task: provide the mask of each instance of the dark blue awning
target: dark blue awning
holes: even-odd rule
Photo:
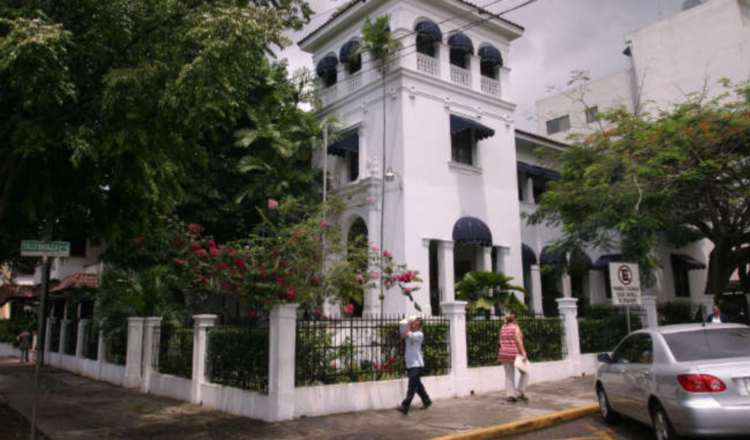
[[[524,265],[535,265],[537,262],[536,256],[533,250],[526,244],[522,244],[522,260]]]
[[[359,149],[359,143],[358,130],[351,130],[341,135],[341,136],[337,141],[329,145],[328,150],[328,154],[340,156],[345,156],[346,152],[358,153]]]
[[[706,265],[690,256],[682,254],[672,254],[672,258],[679,260],[686,266],[688,270],[697,270],[706,269]]]
[[[319,61],[316,67],[316,72],[319,77],[323,77],[332,72],[336,70],[338,64],[338,60],[335,55],[328,55]]]
[[[345,43],[340,50],[339,55],[339,59],[342,64],[348,64],[350,60],[357,52],[360,46],[360,40],[352,39]]]
[[[466,53],[473,54],[474,52],[473,44],[470,38],[464,34],[460,32],[452,35],[448,38],[448,44],[451,49],[460,50]]]
[[[479,49],[478,54],[482,62],[480,63],[490,65],[494,67],[498,67],[503,65],[503,62],[501,54],[499,50],[493,46],[484,46]]]
[[[454,225],[452,234],[453,240],[456,244],[477,244],[483,246],[492,246],[492,237],[490,229],[484,222],[477,218],[473,217],[462,217]]]
[[[600,270],[608,270],[609,266],[609,263],[614,262],[623,262],[623,258],[621,254],[607,254],[600,256],[592,266],[593,269]]]
[[[428,39],[434,43],[441,42],[442,40],[442,32],[437,24],[429,20],[423,20],[416,25],[415,30],[418,36],[422,38]]]
[[[560,174],[556,171],[539,166],[530,164],[523,162],[517,162],[517,170],[519,173],[523,173],[527,175],[542,177],[549,180],[560,180]]]
[[[543,249],[540,256],[540,265],[561,265],[563,262],[563,253],[557,249],[553,249],[548,246]]]
[[[450,128],[452,136],[467,130],[475,130],[475,138],[477,141],[494,136],[495,132],[494,130],[470,119],[455,115],[450,115]]]

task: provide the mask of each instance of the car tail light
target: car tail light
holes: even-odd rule
[[[706,374],[684,374],[682,375],[678,375],[677,378],[680,384],[686,391],[696,393],[709,393],[722,392],[726,390],[726,385],[718,378],[714,376]]]

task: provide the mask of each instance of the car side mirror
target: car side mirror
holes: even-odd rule
[[[597,356],[597,360],[602,363],[610,364],[614,362],[609,353],[599,353]]]

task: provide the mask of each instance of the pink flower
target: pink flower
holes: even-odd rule
[[[196,277],[196,282],[205,285],[207,285],[209,280],[208,279],[207,277],[203,275],[198,275],[200,276]]]
[[[200,248],[196,250],[195,249],[194,253],[196,256],[201,257],[206,257],[208,256],[208,252],[204,249],[202,248]]]
[[[351,304],[347,304],[344,308],[344,313],[348,316],[352,316],[354,312],[354,305],[350,303]]]
[[[224,271],[230,268],[228,264],[223,262],[219,262],[214,265],[215,269],[220,271]]]
[[[176,258],[173,260],[176,265],[181,266],[185,266],[187,265],[187,261],[183,259],[177,258]]]
[[[286,283],[286,282],[285,278],[281,277],[282,276],[278,276],[275,278],[275,282],[280,286],[283,287]]]
[[[406,295],[408,295],[412,293],[413,289],[409,287],[404,287],[403,289],[403,293]]]
[[[277,200],[270,198],[267,201],[267,208],[270,210],[274,210],[278,209],[279,205],[279,203]]]
[[[320,222],[320,227],[323,229],[327,229],[330,225],[330,224],[326,219],[322,219]]]
[[[213,247],[209,247],[209,252],[212,257],[218,257],[219,255],[219,251],[215,246]]]
[[[369,196],[367,199],[368,204],[374,204],[376,202],[376,198],[373,196]]]
[[[294,287],[290,287],[286,289],[285,296],[288,301],[295,301],[297,297],[297,293],[295,288]]]
[[[381,275],[377,272],[374,271],[370,272],[369,273],[369,278],[372,280],[377,280],[380,276]]]
[[[392,258],[392,254],[387,250],[384,250],[383,252],[383,256],[386,258]]]
[[[215,241],[211,239],[207,241],[207,246],[210,248],[215,248],[217,247]]]
[[[379,246],[374,244],[371,248],[373,252],[379,252],[380,250]]]
[[[187,225],[188,234],[195,236],[200,236],[204,230],[204,227],[201,225],[196,223],[192,223],[192,224]]]
[[[356,281],[360,284],[363,284],[365,280],[364,281],[364,277],[362,273],[357,273],[356,277]]]
[[[235,258],[233,262],[237,268],[244,270],[246,269],[246,265],[245,261],[240,258]]]

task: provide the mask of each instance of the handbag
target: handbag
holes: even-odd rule
[[[530,365],[527,359],[520,355],[515,356],[514,364],[514,368],[515,368],[523,373],[528,373]]]

